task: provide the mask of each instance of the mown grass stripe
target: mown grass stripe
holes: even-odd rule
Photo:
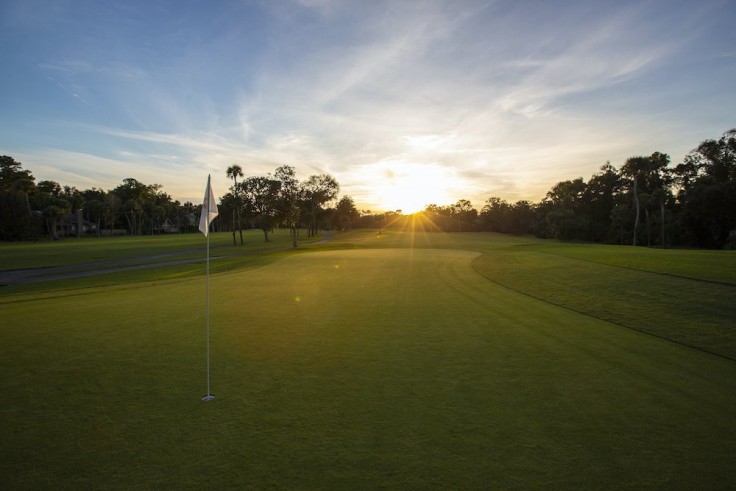
[[[495,282],[538,299],[601,319],[733,359],[736,358],[736,330],[733,325],[736,314],[736,288],[697,280],[664,276],[646,271],[639,271],[561,256],[529,251],[521,253],[498,252],[481,256],[473,262],[478,273]]]

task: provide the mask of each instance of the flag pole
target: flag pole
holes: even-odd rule
[[[211,220],[217,216],[218,212],[216,203],[212,194],[210,175],[208,175],[207,187],[205,193],[200,221],[200,231],[206,236],[206,362],[207,384],[207,394],[201,398],[205,401],[215,400],[215,396],[211,393],[210,376],[210,279],[209,265],[210,255],[209,229]]]
[[[206,239],[206,360],[207,382],[207,393],[201,400],[208,401],[213,399],[216,397],[211,393],[210,386],[210,337],[209,332],[210,322],[210,299],[209,276],[209,232]],[[209,219],[208,221],[208,228],[209,226]],[[209,176],[208,181],[209,183]]]

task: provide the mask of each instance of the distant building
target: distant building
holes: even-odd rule
[[[61,236],[75,236],[96,233],[97,227],[95,223],[85,220],[84,219],[81,210],[76,213],[69,213],[59,225],[60,230],[59,231]]]
[[[168,218],[167,218],[161,227],[161,231],[165,233],[178,233],[180,232],[179,227],[178,227]]]

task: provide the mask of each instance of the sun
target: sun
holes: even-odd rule
[[[383,167],[380,182],[377,187],[377,192],[380,206],[387,211],[400,211],[404,214],[411,214],[423,210],[428,204],[437,203],[443,203],[449,201],[447,187],[449,176],[447,170],[439,166],[408,163],[390,163]]]

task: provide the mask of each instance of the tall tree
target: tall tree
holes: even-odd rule
[[[452,206],[441,206],[433,203],[426,206],[423,212],[423,216],[427,219],[433,229],[448,232],[457,230],[457,225],[454,220],[453,216],[453,210]],[[387,214],[386,219],[386,223],[389,224],[389,217]]]
[[[121,185],[117,186],[112,192],[118,196],[122,204],[121,209],[126,220],[131,234],[134,235],[142,235],[143,231],[143,226],[147,218],[150,225],[157,219],[153,216],[156,214],[155,207],[170,200],[170,197],[161,191],[162,186],[158,184],[147,185],[133,178],[126,178]]]
[[[671,195],[670,187],[672,182],[671,175],[668,168],[670,160],[669,155],[655,151],[648,159],[649,164],[647,168],[647,173],[646,180],[649,191],[650,201],[652,205],[658,206],[660,214],[660,239],[662,248],[666,248],[666,223],[665,202]],[[649,222],[650,220],[648,210],[647,213],[648,245],[650,245],[650,227]]]
[[[244,207],[247,215],[250,216],[254,224],[264,232],[264,242],[270,242],[268,234],[273,228],[275,224],[278,211],[278,198],[281,182],[269,176],[254,176],[247,178],[239,184],[241,196],[243,197]]]
[[[240,176],[242,179],[243,175],[242,169],[239,165],[235,164],[228,167],[226,171],[227,178],[233,178],[233,185],[231,190],[235,198],[235,212],[237,219],[237,228],[239,232],[240,240],[240,246],[244,245],[240,212],[241,204],[239,188],[237,180]],[[233,227],[233,245],[236,245],[235,236],[235,227]]]
[[[104,212],[105,228],[109,230],[109,235],[113,237],[117,219],[119,215],[122,206],[122,202],[120,197],[112,191],[105,192],[104,203]]]
[[[104,219],[105,211],[105,191],[101,189],[92,188],[82,192],[84,199],[84,212],[88,220],[95,223],[96,236],[100,237],[102,221]]]
[[[59,240],[59,225],[69,213],[71,210],[71,206],[69,202],[62,198],[63,191],[61,186],[55,181],[44,180],[38,183],[37,187],[38,193],[38,204],[46,224],[48,235],[53,240]]]
[[[274,177],[280,182],[278,200],[279,215],[284,224],[289,228],[292,244],[295,249],[298,245],[298,227],[301,211],[299,205],[301,190],[299,184],[294,168],[288,165],[283,165],[275,170]]]
[[[481,228],[487,231],[505,233],[510,232],[510,217],[511,207],[508,202],[498,197],[492,197],[487,199],[479,215]]]
[[[19,240],[36,237],[36,226],[29,196],[36,191],[35,180],[30,171],[23,169],[22,164],[9,156],[0,156],[0,240]]]
[[[587,239],[588,221],[583,212],[583,199],[587,185],[581,177],[576,179],[558,182],[548,193],[540,208],[544,213],[544,220],[547,231],[545,235],[564,240],[579,239]]]
[[[628,181],[635,206],[636,213],[633,234],[633,245],[637,245],[641,211],[645,213],[646,237],[647,245],[651,246],[651,226],[652,218],[650,212],[650,206],[657,206],[660,211],[660,234],[664,246],[665,217],[664,204],[669,194],[670,180],[668,171],[669,155],[658,152],[654,152],[651,156],[639,156],[628,158],[621,169],[621,175]]]
[[[142,183],[133,178],[124,178],[122,184],[116,187],[113,191],[120,199],[121,203],[121,210],[127,222],[130,235],[138,235],[141,233],[144,198],[147,193],[146,186]]]
[[[608,162],[601,166],[599,172],[593,175],[588,182],[583,195],[583,207],[590,221],[590,231],[589,240],[598,241],[603,241],[611,237],[612,215],[621,186],[621,180],[618,172],[612,164]]]
[[[196,205],[189,201],[185,201],[180,207],[178,211],[177,224],[184,228],[184,232],[197,231],[194,227],[195,225]]]
[[[508,232],[515,234],[527,234],[531,232],[534,224],[535,216],[535,208],[533,204],[526,200],[520,200],[511,205],[510,214],[510,222]]]
[[[12,184],[11,189],[20,195],[22,202],[21,206],[27,213],[27,215],[19,211],[19,214],[25,218],[20,220],[22,222],[26,222],[22,225],[23,237],[29,236],[35,242],[37,239],[36,215],[32,209],[30,201],[30,195],[36,191],[36,187],[32,176],[29,178],[22,178],[18,179]]]
[[[338,183],[333,176],[325,174],[319,175],[311,175],[303,185],[303,189],[308,219],[308,237],[316,235],[319,223],[319,217],[323,206],[336,198],[340,188]]]
[[[675,178],[681,188],[678,198],[682,206],[681,221],[690,242],[698,247],[721,248],[729,241],[729,237],[736,232],[736,179],[736,129],[727,130],[718,140],[709,139],[702,142],[685,158],[685,162],[675,168]]]
[[[351,196],[346,195],[339,200],[336,206],[335,221],[336,228],[342,231],[350,230],[353,224],[360,216],[360,215]]]
[[[621,174],[628,179],[635,208],[635,216],[632,245],[636,246],[638,241],[638,232],[640,221],[642,195],[640,195],[644,187],[644,180],[649,164],[647,157],[641,156],[629,157],[621,168]]]
[[[466,199],[461,199],[451,206],[451,216],[456,222],[457,230],[458,232],[465,231],[471,231],[474,229],[475,221],[477,217],[477,212],[470,201]]]

